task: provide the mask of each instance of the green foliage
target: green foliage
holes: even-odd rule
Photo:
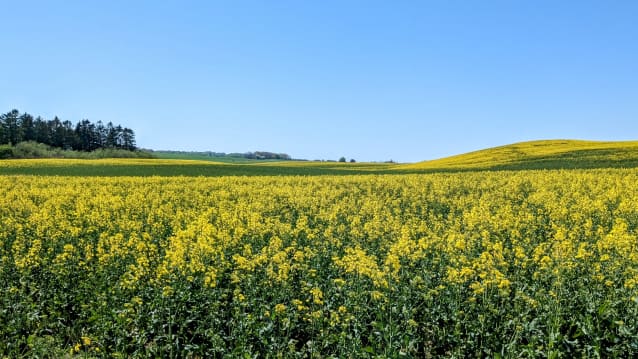
[[[13,152],[13,158],[60,158],[64,157],[62,149],[54,149],[47,145],[40,143],[31,141],[27,142],[21,142],[15,145]]]
[[[0,145],[0,159],[5,159],[12,158],[13,156],[13,149],[11,145],[6,144],[4,145]]]
[[[17,143],[15,146],[5,145],[0,146],[0,158],[30,159],[39,158],[58,158],[81,159],[125,158],[153,158],[151,153],[144,151],[130,151],[122,149],[108,148],[99,149],[89,152],[66,150],[49,146],[45,144],[30,141]]]

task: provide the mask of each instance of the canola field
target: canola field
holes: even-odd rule
[[[434,174],[320,176],[128,177],[0,176],[0,357],[152,357],[229,358],[278,357],[288,358],[483,357],[636,357],[638,351],[638,169],[608,169],[602,170],[470,172]]]

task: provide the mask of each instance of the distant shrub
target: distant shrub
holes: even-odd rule
[[[43,158],[64,157],[59,153],[63,151],[54,149],[49,146],[44,144],[31,141],[24,142],[17,143],[13,148],[13,156],[16,158]]]
[[[48,146],[48,145],[32,141],[25,142],[21,142],[12,147],[8,145],[2,145],[0,148],[8,147],[10,155],[7,157],[2,157],[2,153],[0,149],[0,158],[53,158],[95,159],[108,158],[156,158],[151,152],[138,150],[132,151],[121,149],[108,148],[100,149],[90,152],[65,150]]]
[[[11,146],[7,144],[3,145],[0,145],[0,159],[5,159],[14,157],[13,156],[13,151],[12,146]]]

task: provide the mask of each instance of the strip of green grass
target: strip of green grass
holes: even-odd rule
[[[481,168],[403,169],[389,169],[381,167],[377,169],[344,169],[320,167],[260,166],[249,164],[205,164],[201,165],[193,164],[129,165],[121,165],[107,164],[98,166],[94,165],[84,165],[54,166],[42,165],[30,167],[0,167],[0,175],[66,176],[94,176],[107,177],[140,176],[144,177],[153,176],[171,177],[180,176],[195,177],[200,176],[209,177],[232,176],[305,176],[369,174],[373,175],[396,174],[408,174],[454,172],[517,170],[560,169],[631,168],[638,167],[638,161],[631,161],[615,162],[611,161],[571,162],[566,162],[559,159],[547,159],[549,160]]]
[[[0,163],[0,175],[67,176],[204,176],[208,177],[227,176],[273,176],[296,175],[307,176],[328,175],[373,174],[389,173],[381,163],[376,171],[374,165],[360,166],[302,166],[290,165],[286,162],[265,166],[253,164],[229,164],[198,161],[166,160],[127,161],[123,160],[98,162],[89,160],[85,161],[74,160],[66,162],[64,160],[28,162],[26,161],[15,160],[11,162]]]
[[[209,156],[204,154],[190,153],[180,153],[159,151],[155,151],[151,153],[157,157],[155,158],[162,159],[192,160],[207,161],[221,163],[240,163],[246,164],[263,162],[274,161],[280,161],[278,160],[257,160],[238,157],[233,157],[227,156],[221,157]]]

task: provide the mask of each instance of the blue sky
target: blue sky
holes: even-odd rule
[[[0,25],[0,112],[14,108],[47,118],[57,115],[64,120],[112,121],[134,129],[139,147],[158,149],[240,152],[261,150],[287,153],[297,158],[334,159],[344,156],[362,161],[420,161],[525,140],[563,138],[602,140],[638,140],[638,1],[274,1],[25,1],[3,1]]]

